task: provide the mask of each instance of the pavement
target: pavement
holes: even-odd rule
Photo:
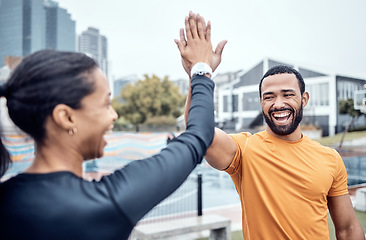
[[[366,136],[364,137],[363,137],[351,140],[344,141],[342,144],[342,148],[340,149],[338,148],[339,144],[340,143],[337,143],[330,146],[338,150],[340,153],[345,154],[346,154],[348,150],[355,153],[366,153]]]
[[[218,215],[227,218],[231,220],[231,232],[237,231],[241,231],[242,227],[241,211],[241,207],[240,203],[237,204],[229,205],[218,207],[206,209],[203,209],[203,215]],[[198,232],[193,232],[193,233],[175,236],[174,237],[164,238],[164,240],[190,240],[202,238],[208,238],[210,234],[209,230]]]
[[[219,207],[214,208],[206,209],[203,210],[203,214],[206,215],[212,214],[217,215],[224,217],[225,217],[231,220],[231,230],[234,231],[238,231],[242,229],[242,218],[241,209],[241,205],[240,203],[238,204],[230,205]]]
[[[366,150],[366,137],[362,137],[362,138],[353,139],[353,140],[344,141],[342,144],[343,147],[347,147],[360,148],[364,150]]]

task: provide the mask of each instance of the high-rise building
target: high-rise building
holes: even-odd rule
[[[108,77],[108,51],[107,38],[99,33],[99,30],[95,28],[91,27],[89,27],[86,31],[82,32],[82,33],[79,37],[79,51],[84,53],[93,58],[99,65],[99,66],[105,73]]]
[[[0,66],[4,66],[4,56],[25,56],[35,51],[45,48],[45,29],[46,22],[43,0],[2,0],[0,3]]]
[[[45,1],[46,17],[46,48],[55,49],[65,51],[76,51],[76,36],[75,31],[76,33],[75,21],[71,19],[71,15],[67,11],[67,10],[59,7],[57,2],[51,1]]]
[[[11,56],[22,57],[42,49],[49,48],[53,49],[75,51],[76,42],[75,23],[65,9],[59,8],[55,2],[48,0],[0,0],[0,66],[4,66],[4,56]]]
[[[123,89],[128,83],[133,84],[138,81],[138,79],[137,75],[131,75],[123,77],[114,80],[113,83],[113,97],[115,97],[120,101],[122,101],[121,97],[121,93]]]

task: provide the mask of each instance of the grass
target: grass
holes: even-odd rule
[[[314,140],[316,141],[323,145],[330,146],[336,144],[338,145],[340,143],[343,133],[339,133],[335,135],[330,137],[325,137],[318,139]],[[359,138],[366,137],[366,131],[358,131],[356,132],[348,132],[345,136],[344,141],[348,141],[353,140]]]

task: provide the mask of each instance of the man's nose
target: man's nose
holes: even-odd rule
[[[274,102],[274,103],[273,107],[277,109],[282,108],[285,106],[285,102],[284,99],[280,98],[282,97],[277,97]]]

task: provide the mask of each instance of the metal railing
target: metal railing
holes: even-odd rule
[[[155,222],[163,222],[179,218],[183,218],[198,215],[198,216],[202,215],[202,174],[198,174],[192,173],[180,187],[168,197],[156,206],[140,220],[139,224],[143,224]]]

